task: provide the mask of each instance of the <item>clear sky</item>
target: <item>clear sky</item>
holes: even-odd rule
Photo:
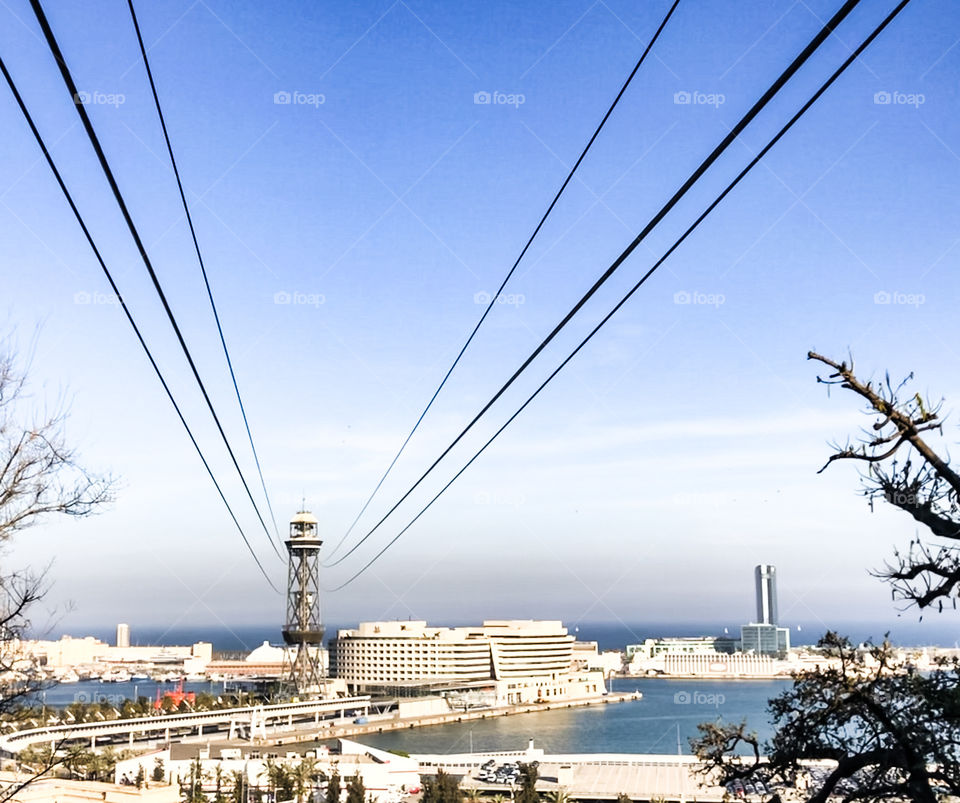
[[[956,316],[960,163],[958,7],[950,0],[916,0],[578,358],[420,522],[361,581],[323,600],[329,618],[340,623],[381,616],[464,621],[496,616],[642,621],[747,620],[752,614],[752,565],[777,564],[784,621],[886,620],[895,616],[888,589],[867,574],[916,532],[905,514],[865,505],[849,464],[816,475],[831,449],[865,422],[854,396],[818,386],[806,350],[855,355],[864,375],[917,373],[919,389],[960,405]],[[477,296],[495,289],[668,7],[666,0],[553,0],[543,3],[395,1],[345,3],[140,0],[140,20],[281,529],[305,496],[330,544],[342,536],[481,312]],[[0,92],[0,229],[4,328],[26,353],[36,333],[31,372],[35,400],[70,404],[69,435],[88,465],[120,477],[116,505],[89,521],[49,521],[16,538],[6,565],[53,563],[48,605],[60,631],[122,620],[137,624],[258,623],[281,619],[283,601],[260,579],[139,348],[6,89]],[[513,282],[364,521],[372,524],[422,471],[839,6],[839,0],[683,1]],[[252,481],[255,475],[123,0],[49,1],[47,11],[168,295]],[[0,11],[0,49],[274,580],[285,572],[259,534],[25,0],[9,0]],[[437,476],[352,558],[324,576],[328,587],[343,581],[392,536],[500,423],[889,10],[894,0],[865,0],[837,34],[641,247]],[[947,420],[946,441],[956,441],[955,417]]]

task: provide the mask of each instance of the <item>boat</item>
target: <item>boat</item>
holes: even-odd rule
[[[120,682],[124,683],[131,681],[131,674],[126,669],[120,668],[115,668],[107,671],[101,675],[101,682]]]

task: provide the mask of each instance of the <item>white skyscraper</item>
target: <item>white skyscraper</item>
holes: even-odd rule
[[[777,611],[776,568],[772,565],[762,564],[755,567],[756,596],[757,604],[757,616],[756,623],[763,624],[777,624],[778,616]]]
[[[130,628],[128,624],[124,623],[117,624],[116,633],[116,647],[125,648],[130,646]]]

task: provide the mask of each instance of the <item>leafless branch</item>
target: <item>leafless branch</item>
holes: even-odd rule
[[[852,362],[838,362],[812,351],[806,356],[829,367],[831,372],[817,381],[829,386],[837,385],[858,395],[867,403],[867,412],[877,417],[859,443],[836,447],[820,471],[839,460],[851,460],[862,465],[863,493],[872,504],[879,499],[907,513],[937,538],[960,542],[960,476],[924,436],[929,433],[943,434],[942,401],[932,404],[919,393],[906,391],[913,374],[894,384],[887,373],[882,382],[862,381],[855,374]],[[949,549],[931,551],[917,541],[904,556],[897,553],[895,562],[876,574],[892,584],[894,597],[923,609],[932,605],[942,606],[944,599],[955,598],[960,590],[960,563]]]

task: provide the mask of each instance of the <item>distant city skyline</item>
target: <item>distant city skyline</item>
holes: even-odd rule
[[[960,218],[958,5],[945,0],[911,5],[542,395],[366,575],[341,592],[332,591],[382,548],[505,420],[890,8],[883,1],[864,3],[664,222],[436,473],[353,557],[321,574],[323,618],[334,623],[396,617],[456,623],[484,617],[670,623],[710,621],[735,628],[753,616],[750,570],[759,559],[782,568],[778,618],[824,629],[837,621],[916,622],[918,611],[898,613],[887,587],[869,574],[919,532],[907,514],[862,500],[854,467],[836,464],[818,475],[834,443],[856,437],[865,420],[854,396],[819,384],[806,350],[856,358],[864,377],[916,375],[917,389],[960,409],[955,303],[960,287],[960,240],[946,221]],[[281,534],[304,498],[318,520],[324,560],[349,527],[518,252],[670,4],[560,0],[549,5],[371,0],[339,7],[160,0],[137,9]],[[0,92],[6,143],[0,160],[0,234],[4,243],[4,329],[29,365],[33,411],[65,401],[66,433],[84,465],[120,478],[116,503],[101,515],[80,521],[51,519],[15,537],[4,557],[10,567],[50,567],[51,590],[32,616],[37,628],[143,627],[235,627],[283,620],[284,602],[259,576],[123,318],[8,92]],[[506,292],[351,539],[358,539],[389,509],[832,14],[837,0],[738,4],[682,3]],[[145,241],[248,477],[255,473],[182,211],[128,16],[116,3],[95,0],[47,10]],[[217,472],[277,587],[286,575],[250,509],[113,203],[26,0],[0,7],[0,48]],[[920,628],[960,627],[955,612],[926,616]],[[947,417],[941,446],[957,441],[955,418]],[[513,96],[515,103],[483,103],[483,94]]]

